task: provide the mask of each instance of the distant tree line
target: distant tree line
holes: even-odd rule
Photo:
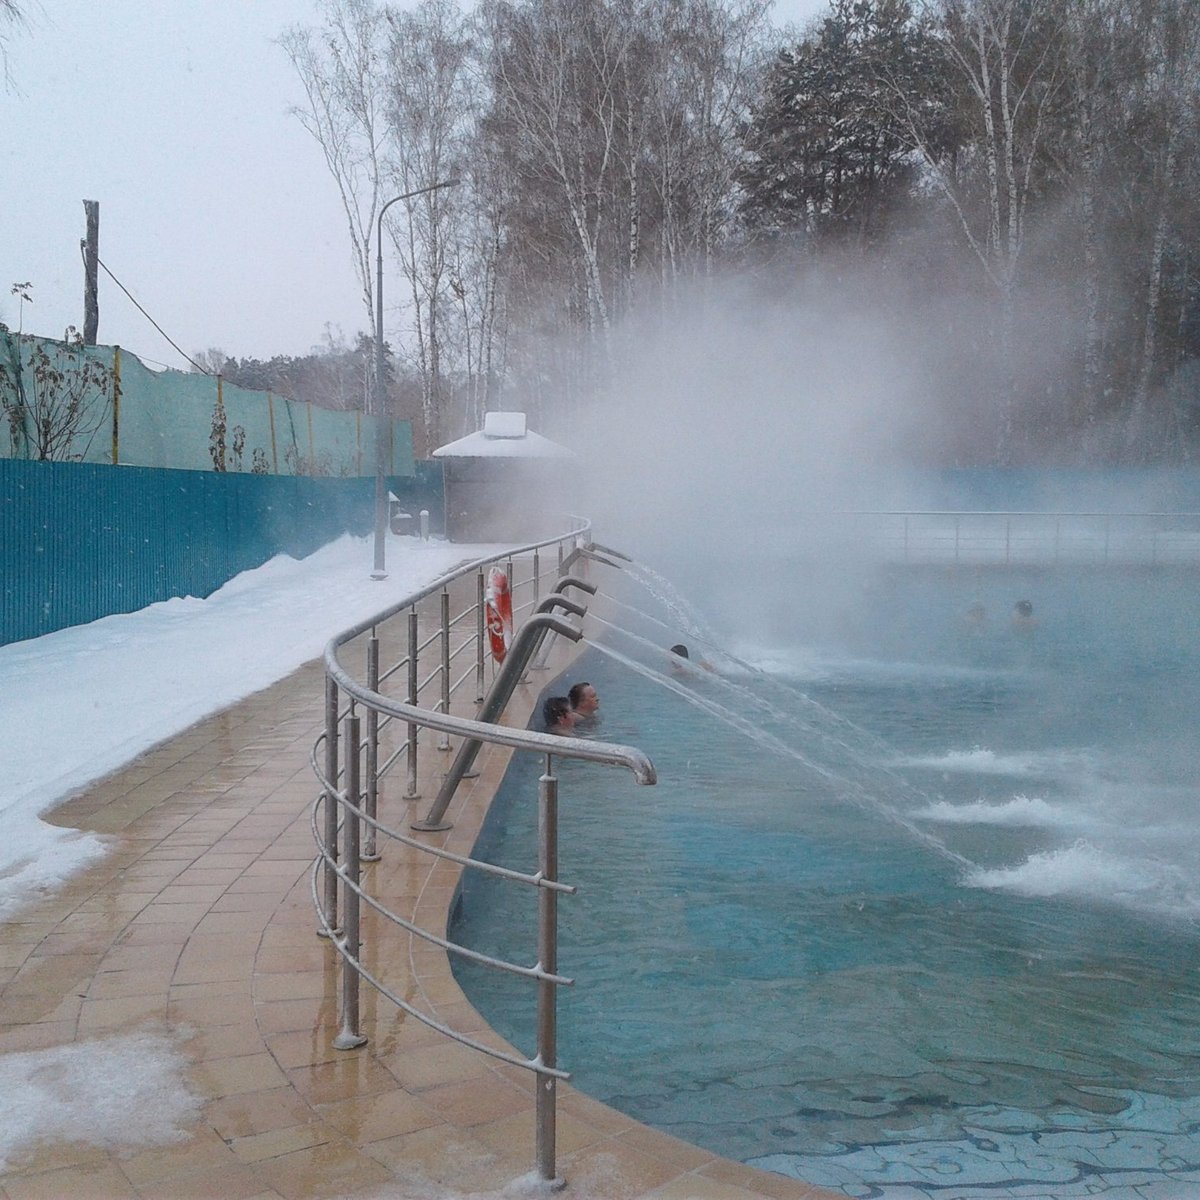
[[[838,0],[801,36],[773,28],[766,0],[480,0],[471,12],[444,0],[401,11],[373,0],[325,0],[320,28],[293,28],[281,40],[307,91],[297,115],[319,144],[343,203],[367,329],[373,329],[375,231],[381,206],[394,196],[451,178],[460,183],[392,206],[386,217],[390,304],[402,301],[409,327],[391,332],[404,351],[389,360],[391,403],[414,420],[418,454],[479,424],[484,410],[516,402],[540,422],[562,424],[619,372],[622,331],[653,331],[717,300],[728,277],[777,297],[811,273],[891,310],[911,338],[930,337],[931,384],[943,430],[937,454],[955,461],[1190,461],[1200,442],[1200,4],[1182,0]],[[371,396],[371,340],[287,363],[295,382],[349,406]],[[259,369],[285,371],[276,361],[237,364],[236,382],[248,384]]]

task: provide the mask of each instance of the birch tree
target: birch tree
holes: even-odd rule
[[[949,152],[950,141],[932,136],[920,100],[900,84],[892,88],[896,111],[912,147],[920,154],[931,179],[951,208],[960,232],[999,301],[998,335],[1001,364],[1008,377],[999,400],[997,458],[1006,462],[1012,452],[1014,407],[1013,362],[1016,289],[1025,247],[1030,206],[1041,192],[1046,126],[1062,92],[1061,17],[1054,8],[1037,0],[934,0],[929,9],[940,31],[939,45],[948,73],[953,108],[962,126],[958,150]]]
[[[1095,426],[1104,390],[1102,276],[1105,168],[1112,134],[1118,129],[1121,99],[1129,90],[1128,26],[1124,0],[1065,0],[1064,17],[1067,110],[1071,122],[1075,152],[1070,169],[1078,204],[1082,313],[1082,390],[1076,419],[1086,432]]]
[[[1191,0],[1150,0],[1142,8],[1144,34],[1149,51],[1143,106],[1152,148],[1146,181],[1149,185],[1148,200],[1153,219],[1144,284],[1144,312],[1138,368],[1128,426],[1128,438],[1134,443],[1144,435],[1150,389],[1158,364],[1160,324],[1166,262],[1182,159],[1197,152],[1197,115],[1200,102],[1200,14]]]
[[[387,13],[389,28],[388,119],[391,147],[389,182],[400,195],[460,176],[466,162],[471,109],[468,62],[470,46],[465,20],[454,0],[426,0],[414,10]],[[442,364],[448,316],[454,311],[449,252],[455,240],[454,215],[459,205],[454,189],[439,189],[405,200],[403,217],[393,220],[394,207],[386,216],[410,291],[417,362],[421,381],[424,442],[430,450],[440,442],[442,416],[447,398]],[[461,272],[455,275],[459,288],[466,288]]]
[[[736,180],[741,161],[741,135],[760,87],[767,56],[765,46],[769,5],[762,0],[684,0],[680,9],[678,26],[666,49],[674,61],[677,80],[676,97],[691,120],[683,131],[685,143],[675,154],[676,163],[685,167],[689,191],[695,200],[690,239],[698,251],[697,262],[706,277],[711,275],[718,248],[728,233],[736,210]],[[675,217],[667,208],[668,219]]]
[[[510,149],[512,170],[544,188],[568,220],[585,303],[585,322],[606,344],[611,330],[610,300],[601,261],[601,240],[614,219],[608,175],[614,161],[619,110],[619,90],[629,38],[629,30],[612,20],[602,0],[531,0],[522,4],[493,3],[484,8],[489,34],[489,64],[494,102],[493,128],[501,131]]]
[[[479,154],[473,163],[468,187],[459,198],[460,217],[450,251],[450,271],[448,281],[460,321],[465,389],[462,433],[481,428],[484,414],[497,406],[505,373],[508,324],[506,274],[508,240],[505,219],[509,203],[506,180],[493,162]]]
[[[372,0],[323,0],[321,28],[292,27],[279,39],[305,89],[307,104],[292,111],[318,143],[340,196],[347,223],[354,269],[360,288],[369,329],[376,330],[376,320],[371,255],[376,220],[381,202],[381,186],[386,169],[384,112],[386,79],[383,68],[386,48],[384,19]],[[373,389],[367,381],[366,411],[373,411]]]

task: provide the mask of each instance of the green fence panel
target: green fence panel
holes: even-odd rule
[[[301,558],[346,531],[364,536],[373,526],[373,480],[272,476],[0,459],[0,644],[31,638],[114,613],[129,612],[174,596],[207,596],[235,575],[283,552]]]
[[[277,471],[281,474],[297,474],[300,463],[308,459],[310,452],[306,405],[288,398],[276,396],[273,400],[275,441],[277,456]]]
[[[273,473],[271,450],[271,419],[270,410],[274,401],[269,402],[266,394],[223,383],[221,391],[225,418],[225,468],[231,472],[254,472],[258,463],[258,473]]]
[[[358,442],[358,413],[335,412],[308,405],[308,415],[311,425],[314,454],[312,473],[320,475],[343,476],[356,476],[363,473],[360,469],[360,450]],[[372,463],[368,473],[375,469]]]
[[[374,476],[374,419],[354,411],[335,411],[236,386],[207,374],[148,369],[135,355],[116,347],[77,347],[47,339],[11,334],[0,328],[0,394],[6,419],[0,422],[0,458],[33,459],[40,457],[28,414],[31,400],[21,409],[19,380],[28,399],[37,395],[36,358],[63,370],[66,383],[59,385],[60,405],[64,403],[83,360],[97,360],[104,371],[103,385],[87,389],[86,419],[76,435],[50,456],[56,461],[76,461],[232,473],[335,476]],[[389,474],[412,477],[415,470],[410,422],[394,420]]]
[[[207,375],[149,370],[132,354],[122,351],[120,361],[119,435],[119,460],[121,464],[200,471],[214,470],[210,447],[216,400],[216,379]]]

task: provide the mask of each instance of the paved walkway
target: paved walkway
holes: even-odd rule
[[[16,1154],[0,1177],[4,1200],[71,1197],[222,1198],[491,1196],[531,1172],[535,1161],[532,1076],[449,1041],[363,987],[363,1028],[369,1044],[349,1053],[331,1049],[339,1007],[336,953],[316,935],[309,880],[313,851],[309,814],[316,787],[308,759],[322,719],[323,673],[318,663],[168,741],[57,809],[54,822],[114,836],[114,852],[59,891],[0,926],[0,1053],[37,1050],[146,1030],[170,1033],[191,1062],[186,1084],[202,1101],[202,1116],[178,1144],[140,1150],[50,1139]],[[644,1127],[564,1085],[559,1090],[558,1169],[568,1182],[564,1195],[609,1200],[643,1197],[677,1200],[759,1197],[816,1199],[828,1193],[741,1166]],[[453,1027],[500,1043],[460,992],[442,951],[391,932],[386,942],[369,919],[363,931],[367,961],[386,962],[411,1002]],[[452,865],[392,844],[374,867],[376,889],[428,929],[443,930],[458,874]],[[468,853],[509,754],[493,747],[480,756],[480,776],[460,787],[442,845]],[[428,802],[449,759],[423,734],[420,787]],[[400,825],[409,812],[398,781],[381,797],[381,817]],[[536,696],[522,687],[509,711],[522,724]]]

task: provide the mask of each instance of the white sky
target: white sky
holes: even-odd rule
[[[0,810],[6,835],[0,841],[0,917],[15,911],[25,898],[51,888],[105,851],[103,839],[42,822],[38,816],[88,783],[120,767],[156,743],[284,677],[321,654],[330,637],[439,577],[454,564],[498,552],[498,548],[389,536],[386,582],[369,579],[374,554],[371,539],[345,535],[302,561],[283,555],[235,578],[207,599],[179,598],[0,648],[0,728],[21,733],[0,739]]]
[[[327,322],[350,338],[365,324],[340,203],[318,146],[288,111],[303,99],[299,81],[275,39],[288,25],[317,23],[317,0],[18,0],[29,16],[29,29],[10,40],[7,59],[13,87],[0,91],[0,171],[4,213],[0,226],[0,321],[51,337],[83,324],[83,272],[78,245],[85,233],[83,199],[100,201],[100,257],[187,354],[215,346],[237,357],[306,353],[321,342]],[[130,349],[148,361],[186,369],[187,364],[101,271],[99,341]],[[827,0],[776,0],[776,23],[802,22],[828,7]],[[34,303],[20,312],[10,285],[32,282]]]

